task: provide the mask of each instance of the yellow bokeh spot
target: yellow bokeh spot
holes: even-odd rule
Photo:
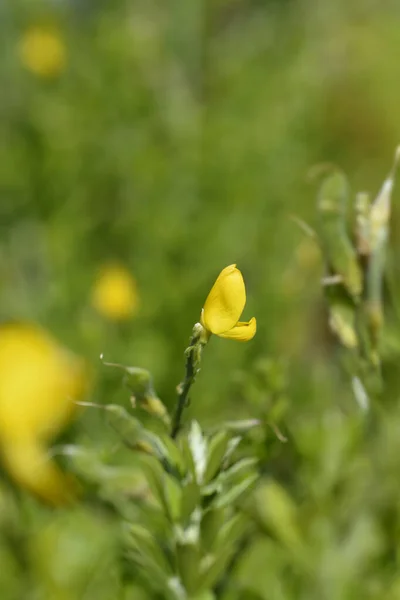
[[[58,503],[68,499],[71,494],[70,482],[47,456],[47,444],[70,420],[76,408],[75,400],[83,394],[87,385],[87,377],[85,365],[82,361],[62,348],[53,338],[36,326],[12,324],[0,327],[0,444],[4,463],[13,478],[22,486],[27,488],[48,501]]]
[[[30,71],[36,75],[44,78],[57,76],[64,70],[66,61],[66,49],[64,41],[57,30],[47,29],[43,27],[35,26],[28,29],[23,35],[19,44],[19,53],[22,64]]]
[[[139,299],[136,282],[130,272],[123,266],[116,264],[110,264],[102,268],[94,285],[92,292],[92,304],[97,311],[103,316],[111,320],[125,320],[133,316],[137,311]]]

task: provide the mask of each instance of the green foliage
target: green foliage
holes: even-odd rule
[[[252,522],[239,508],[259,477],[254,458],[233,457],[232,439],[238,447],[242,437],[225,429],[206,435],[196,421],[192,422],[190,429],[177,440],[166,443],[166,437],[145,428],[118,405],[109,405],[104,408],[111,417],[110,423],[124,442],[136,452],[136,468],[132,468],[131,483],[135,473],[142,473],[147,488],[141,502],[137,504],[138,496],[131,490],[118,488],[116,478],[110,481],[110,469],[105,465],[98,467],[100,458],[89,460],[83,469],[81,456],[87,454],[85,450],[67,448],[65,454],[72,458],[71,465],[83,478],[96,483],[95,495],[111,503],[122,521],[125,555],[150,589],[172,599],[196,598],[203,593],[211,593],[223,576]],[[133,514],[129,507],[132,501],[136,504]]]
[[[52,510],[16,488],[4,472],[0,484],[0,597],[5,600],[141,599],[186,598],[193,600],[395,600],[400,597],[399,556],[400,491],[399,332],[399,202],[392,171],[377,194],[400,136],[400,87],[396,79],[400,18],[397,3],[275,1],[95,2],[88,0],[5,0],[0,7],[0,312],[2,321],[28,319],[39,322],[91,362],[95,386],[86,407],[51,452],[78,477],[83,492],[77,505]],[[257,316],[257,335],[249,345],[211,338],[175,440],[170,435],[186,341],[216,274],[235,261],[245,274],[249,314]],[[122,264],[136,280],[140,305],[130,320],[115,322],[98,312],[90,299],[99,272],[110,260]],[[48,26],[64,43],[66,61],[58,73],[43,77],[31,70],[21,57],[21,44],[31,27]],[[322,181],[305,185],[307,172],[322,160],[333,166]],[[107,360],[136,367],[104,368],[100,355]]]

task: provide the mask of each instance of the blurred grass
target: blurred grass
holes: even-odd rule
[[[322,161],[336,162],[348,173],[353,190],[378,191],[400,137],[400,87],[397,76],[400,12],[396,2],[336,2],[332,6],[311,0],[278,2],[257,0],[172,2],[6,1],[0,6],[0,313],[2,320],[29,319],[42,323],[75,350],[85,355],[98,371],[94,401],[127,403],[118,373],[103,369],[99,358],[147,368],[153,373],[158,393],[171,408],[183,373],[183,351],[211,284],[223,266],[236,262],[244,274],[248,295],[245,318],[256,315],[259,330],[252,344],[240,345],[213,338],[207,350],[188,413],[209,424],[222,417],[253,416],[256,410],[248,393],[238,393],[237,382],[244,373],[252,373],[258,357],[287,361],[288,405],[282,425],[290,440],[285,446],[268,436],[259,449],[271,460],[265,469],[284,484],[302,508],[299,520],[314,554],[312,573],[299,570],[290,552],[265,536],[239,571],[238,579],[261,598],[398,598],[397,489],[398,457],[396,435],[400,420],[395,402],[398,396],[397,351],[387,359],[387,414],[365,439],[359,434],[351,393],[338,366],[337,349],[327,333],[319,286],[322,267],[318,255],[291,218],[294,214],[312,223],[315,218],[315,190],[306,177],[311,166]],[[68,566],[79,582],[69,592],[45,587],[58,568],[44,558],[44,568],[27,556],[15,558],[9,548],[28,537],[50,555],[54,536],[73,536],[81,529],[107,548],[102,531],[109,517],[87,511],[53,514],[26,499],[15,506],[6,487],[1,518],[9,526],[8,510],[28,512],[0,546],[7,572],[0,579],[4,599],[26,597],[33,581],[40,580],[31,598],[139,597],[139,591],[114,592],[112,576],[101,595],[94,581],[84,593],[76,565]],[[115,322],[98,313],[90,303],[98,272],[112,260],[124,265],[136,282],[139,299],[137,312],[124,322]],[[51,31],[65,48],[65,64],[47,77],[32,72],[21,56],[21,44],[33,26]],[[68,435],[96,446],[113,443],[100,415],[87,409]],[[398,194],[395,189],[390,264],[396,291],[400,248]],[[100,570],[89,543],[82,559],[82,571]],[[257,403],[268,402],[268,391],[261,389]],[[343,545],[348,542],[349,564],[343,564]],[[46,542],[39,537],[41,528],[50,531]],[[33,575],[18,576],[29,563]]]

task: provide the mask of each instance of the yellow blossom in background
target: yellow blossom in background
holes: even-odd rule
[[[129,318],[136,313],[138,306],[138,295],[136,283],[130,272],[123,266],[116,264],[110,264],[102,268],[92,290],[92,304],[99,313],[110,320],[124,320]]]
[[[247,341],[253,338],[256,332],[256,320],[254,317],[248,322],[240,322],[239,319],[244,309],[246,302],[246,293],[244,281],[241,272],[237,269],[235,263],[223,269],[214,284],[205,302],[201,317],[201,323],[209,334],[215,334],[224,338],[235,339],[241,341]]]
[[[42,498],[54,504],[62,503],[71,499],[73,495],[73,482],[65,476],[47,454],[47,448],[50,441],[70,420],[76,407],[75,400],[84,393],[87,382],[85,369],[82,361],[62,348],[45,332],[36,326],[11,324],[0,327],[0,445],[3,461],[7,469],[16,482]]]
[[[19,53],[22,64],[31,72],[41,77],[52,77],[56,76],[62,72],[65,66],[66,58],[66,48],[60,33],[56,30],[38,26],[33,26],[24,33],[19,44]]]

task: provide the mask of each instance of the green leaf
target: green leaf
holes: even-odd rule
[[[391,171],[387,178],[385,180],[380,190],[369,211],[370,229],[370,236],[371,250],[373,253],[375,249],[387,240],[389,232],[389,224],[391,213],[391,200],[394,184],[395,175],[400,157],[400,147],[398,147],[395,154],[394,161]]]
[[[194,463],[196,480],[199,485],[203,484],[207,462],[207,441],[203,434],[200,426],[197,421],[193,421],[191,427],[188,437],[189,446]]]
[[[169,579],[157,563],[144,553],[140,553],[135,549],[127,549],[126,554],[127,558],[132,561],[135,565],[140,567],[140,575],[146,582],[150,589],[155,589],[161,591],[165,589],[168,584]]]
[[[161,462],[165,466],[169,469],[171,469],[172,465],[170,462],[170,456],[168,452],[167,448],[160,436],[149,430],[143,427],[142,430],[141,436],[137,444],[140,448],[140,445],[150,453],[154,454]]]
[[[264,524],[275,533],[278,538],[287,546],[301,554],[302,545],[300,532],[298,527],[297,516],[297,508],[293,501],[283,487],[273,480],[271,480],[259,487],[255,494],[255,501],[258,514]]]
[[[153,380],[151,374],[148,370],[142,368],[129,366],[121,366],[125,373],[124,383],[129,390],[133,393],[141,397],[148,395],[155,395],[154,393]]]
[[[186,592],[179,577],[175,575],[168,580],[167,584],[167,588],[162,591],[166,594],[166,600],[188,600]]]
[[[228,547],[237,547],[238,542],[243,536],[249,526],[249,521],[248,517],[241,513],[237,513],[219,529],[216,537],[214,546],[211,550],[216,554]]]
[[[160,546],[152,533],[144,527],[138,524],[127,524],[125,529],[127,545],[130,547],[150,565],[156,566],[166,577],[170,576],[173,572],[172,568]]]
[[[380,361],[379,356],[379,346],[384,320],[383,284],[387,261],[387,249],[391,212],[391,198],[394,185],[394,178],[400,156],[400,146],[396,150],[394,162],[391,172],[385,180],[377,197],[371,206],[369,216],[370,254],[367,269],[367,296],[365,306],[368,326],[371,339],[371,357],[374,364],[378,365]]]
[[[144,410],[150,414],[162,420],[166,426],[169,426],[170,420],[166,407],[158,397],[154,389],[153,380],[150,372],[145,369],[137,367],[127,366],[115,363],[102,362],[104,365],[120,369],[124,372],[123,383],[131,394],[131,401],[133,406],[138,405]]]
[[[182,497],[182,491],[180,486],[176,479],[164,471],[160,464],[153,457],[143,457],[141,464],[146,476],[146,480],[156,500],[163,508],[167,517],[170,522],[177,522],[180,517]]]
[[[57,448],[57,453],[65,457],[75,473],[81,475],[85,480],[97,483],[101,482],[105,476],[105,466],[101,461],[98,454],[83,447],[75,445],[66,445],[61,447]]]
[[[237,434],[245,434],[249,431],[261,425],[262,421],[258,419],[245,419],[247,420],[227,421],[223,422],[223,428],[228,430],[230,432]]]
[[[139,420],[134,417],[127,412],[126,409],[119,405],[109,404],[104,407],[107,417],[107,421],[123,440],[128,445],[131,447],[135,447],[141,437],[143,427]]]
[[[243,478],[251,474],[255,474],[254,466],[258,463],[258,458],[254,457],[249,457],[240,460],[224,471],[223,471],[209,484],[201,489],[204,495],[209,495],[218,491],[219,490],[229,488],[243,480]]]
[[[164,491],[165,505],[168,510],[169,517],[171,521],[176,522],[180,519],[181,512],[182,494],[182,490],[176,479],[175,479],[164,472],[163,477],[163,485]]]
[[[193,512],[200,503],[201,499],[201,493],[200,488],[196,481],[192,479],[185,483],[182,489],[181,502],[180,519],[183,526],[185,526]]]
[[[355,305],[345,292],[342,286],[335,285],[325,286],[325,295],[328,301],[329,315],[329,324],[330,328],[344,346],[351,349],[357,348],[359,343],[356,327],[356,314]]]
[[[200,561],[200,555],[199,548],[197,543],[184,543],[178,542],[176,545],[176,553],[178,570],[182,583],[189,594],[193,594],[197,589],[199,575]]]
[[[121,515],[126,521],[140,524],[148,530],[152,532],[153,535],[162,539],[169,539],[173,534],[173,525],[168,518],[165,508],[161,505],[154,503],[148,500],[137,500],[131,501],[123,506],[119,503],[118,508]]]
[[[227,463],[230,459],[239,445],[242,440],[242,436],[239,436],[239,435],[234,437],[229,440],[224,458],[224,462]]]
[[[258,457],[247,457],[238,461],[231,466],[229,468],[222,472],[220,476],[224,483],[226,485],[230,484],[239,480],[245,475],[254,471],[253,467],[258,464]]]
[[[158,502],[164,509],[168,510],[168,504],[166,503],[164,489],[164,472],[159,462],[154,459],[156,458],[149,456],[142,456],[140,461],[143,470],[146,476],[146,480],[153,495]]]
[[[362,192],[356,194],[355,207],[355,234],[357,251],[360,256],[367,256],[370,252],[370,213],[371,203],[369,194]]]
[[[196,474],[196,468],[194,460],[192,454],[187,436],[181,436],[178,441],[180,446],[181,453],[185,464],[185,469],[188,473],[188,476],[192,477],[193,481],[197,481]]]
[[[182,476],[185,474],[185,462],[183,454],[181,450],[175,442],[175,441],[171,439],[169,435],[160,434],[158,437],[164,448],[164,451],[168,462],[177,473]]]
[[[201,523],[201,533],[202,547],[208,552],[210,552],[213,546],[214,542],[220,531],[226,521],[226,509],[223,508],[219,509],[211,508],[204,513]]]
[[[220,431],[213,436],[209,442],[207,456],[207,464],[204,476],[204,483],[208,483],[222,467],[222,462],[226,452],[228,442],[230,437],[227,431]]]
[[[258,472],[248,476],[242,481],[225,492],[218,495],[213,502],[213,506],[216,508],[221,508],[226,507],[236,502],[252,490],[252,489],[259,478]]]
[[[193,596],[192,596],[191,600],[216,600],[216,597],[212,591],[206,590],[199,593],[197,593]]]
[[[226,548],[217,555],[208,554],[202,561],[199,577],[199,587],[198,592],[212,589],[225,571],[228,564],[235,551],[234,545]]]
[[[320,218],[319,232],[327,262],[335,274],[341,277],[344,285],[355,301],[361,294],[363,287],[363,280],[361,268],[359,264],[356,251],[353,246],[347,231],[346,212],[349,191],[347,179],[339,170],[335,170],[325,177],[320,187],[318,198],[318,210]]]

